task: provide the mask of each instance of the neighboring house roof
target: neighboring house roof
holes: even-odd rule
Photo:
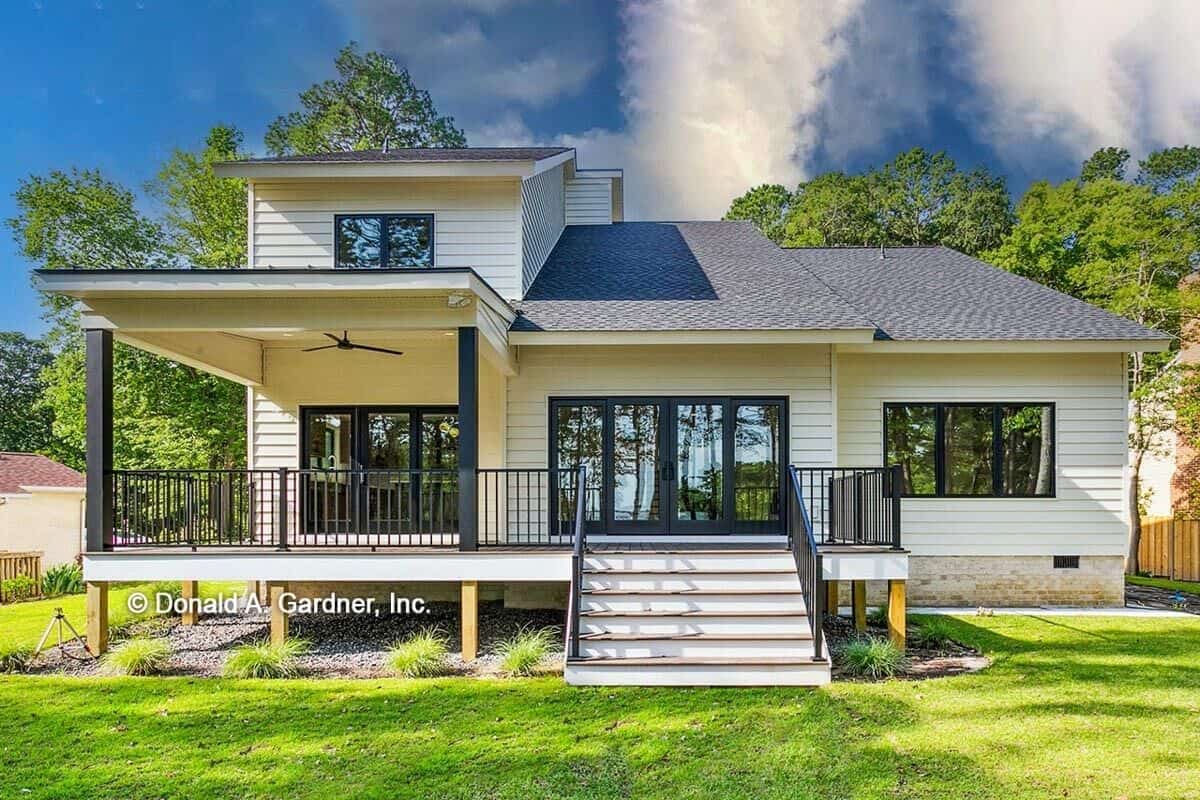
[[[1168,340],[1168,336],[1044,286],[943,246],[886,248],[882,256],[879,247],[801,248],[788,251],[798,266],[809,271],[871,319],[877,328],[876,339],[907,340]]]
[[[518,161],[536,161],[568,152],[573,148],[560,147],[484,147],[462,148],[392,148],[387,151],[377,150],[365,150],[244,159],[225,163],[238,164],[275,163],[350,163],[361,162],[384,163]]]
[[[608,225],[567,226],[520,305],[520,315],[511,326],[514,331],[804,330],[873,329],[874,323],[792,261],[787,253],[762,236],[749,221],[722,222],[630,222]]]
[[[26,493],[25,487],[85,488],[85,477],[77,471],[41,455],[28,453],[0,452],[0,494],[11,494]]]

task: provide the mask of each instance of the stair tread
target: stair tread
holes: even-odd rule
[[[703,617],[720,618],[787,617],[808,617],[806,611],[763,609],[765,610],[735,610],[719,611],[673,610],[661,611],[633,610],[618,611],[610,610],[580,610],[580,616],[587,617]]]
[[[828,663],[823,659],[808,657],[788,657],[774,658],[754,657],[742,659],[734,658],[683,657],[675,656],[626,658],[605,656],[570,658],[566,661],[570,665],[620,666],[685,666],[690,665],[709,666],[824,666]]]
[[[666,634],[632,634],[610,633],[596,633],[592,634],[580,634],[580,641],[745,641],[743,642],[784,640],[791,641],[801,641],[812,640],[811,633],[768,633],[758,634],[754,633],[732,634],[710,633]]]
[[[661,595],[665,596],[680,595],[701,595],[714,596],[799,595],[803,593],[800,588],[794,589],[758,588],[694,589],[666,590],[662,589],[592,589],[584,588],[580,592],[585,595]]]

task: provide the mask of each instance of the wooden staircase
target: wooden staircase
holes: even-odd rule
[[[578,655],[567,657],[565,679],[575,685],[710,685],[714,686],[819,685],[830,682],[829,661],[815,657],[813,639],[793,554],[788,550],[711,550],[693,551],[609,551],[584,553],[580,569],[578,593]]]

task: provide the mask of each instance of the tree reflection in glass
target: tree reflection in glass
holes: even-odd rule
[[[647,521],[660,519],[658,470],[659,456],[660,407],[656,404],[618,404],[613,407],[613,464],[614,520]]]
[[[724,518],[723,499],[723,406],[716,404],[679,404],[676,416],[678,451],[678,487],[677,518],[681,520],[716,520]]]

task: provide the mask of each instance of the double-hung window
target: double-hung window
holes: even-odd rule
[[[1049,403],[900,403],[884,405],[884,432],[885,464],[901,466],[904,495],[939,497],[1053,497],[1055,489],[1054,405]]]
[[[434,266],[434,218],[428,214],[355,214],[336,216],[334,224],[335,252],[335,267],[351,269],[379,269],[428,268]]]

